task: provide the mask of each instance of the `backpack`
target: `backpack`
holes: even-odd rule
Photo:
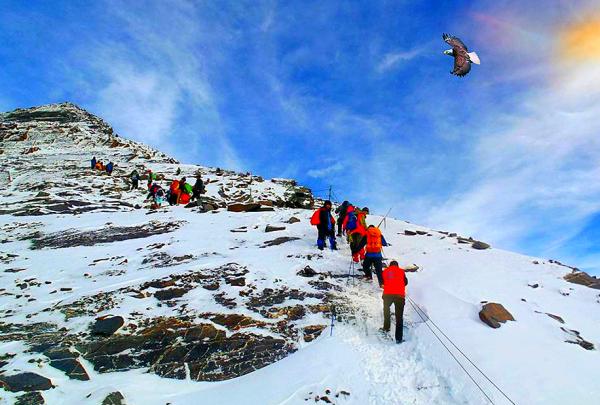
[[[319,225],[320,223],[320,217],[321,209],[319,209],[315,211],[312,216],[310,222],[311,225]]]
[[[382,249],[382,235],[380,230],[377,227],[367,228],[367,244],[366,249],[368,253],[380,253]]]
[[[346,230],[351,231],[356,229],[357,227],[358,222],[356,214],[353,211],[348,213],[347,214],[348,219],[346,225]]]

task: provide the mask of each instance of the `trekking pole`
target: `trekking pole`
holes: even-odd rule
[[[331,306],[331,321],[330,338],[333,334],[334,322],[336,317],[335,306]]]
[[[385,220],[390,213],[391,211],[394,207],[393,205],[392,207],[390,207],[386,214],[382,219],[377,226],[378,229]]]

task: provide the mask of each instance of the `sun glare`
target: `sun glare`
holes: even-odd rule
[[[588,60],[600,60],[600,15],[593,18],[568,26],[562,33],[561,38],[561,46],[564,54],[571,58],[581,61]]]

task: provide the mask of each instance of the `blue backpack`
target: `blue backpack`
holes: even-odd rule
[[[346,224],[346,230],[350,230],[351,231],[356,229],[357,227],[357,217],[354,211],[353,212],[347,213],[348,219],[347,223]]]

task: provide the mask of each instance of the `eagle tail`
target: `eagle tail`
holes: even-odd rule
[[[470,61],[475,64],[480,65],[480,60],[476,52],[470,52],[468,53]]]

